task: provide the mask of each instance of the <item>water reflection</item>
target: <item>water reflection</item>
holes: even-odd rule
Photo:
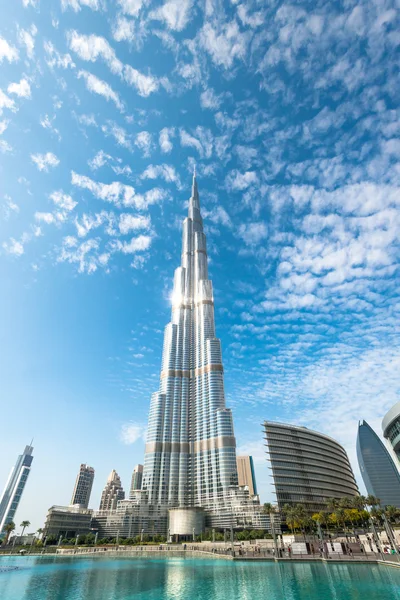
[[[15,559],[0,559],[0,567],[18,565],[18,570],[0,571],[0,600],[210,600],[253,600],[261,597],[270,600],[382,600],[400,600],[400,570],[376,566],[320,563],[249,563],[220,560],[181,558],[172,559],[124,558],[91,558],[19,557]]]

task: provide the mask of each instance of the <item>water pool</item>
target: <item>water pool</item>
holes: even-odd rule
[[[168,558],[164,559],[126,558],[20,557],[1,557],[0,562],[0,600],[215,600],[350,600],[400,600],[400,569],[374,565],[307,563],[241,562],[192,558]]]

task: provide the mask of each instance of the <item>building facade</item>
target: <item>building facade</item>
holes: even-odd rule
[[[149,504],[160,507],[167,513],[168,509],[182,507],[201,507],[205,509],[207,524],[214,527],[223,527],[225,522],[236,526],[235,507],[238,501],[238,477],[236,461],[236,444],[231,410],[225,405],[223,365],[220,340],[216,336],[214,316],[214,301],[212,283],[208,277],[207,243],[203,228],[197,182],[194,174],[188,216],[183,223],[181,264],[175,271],[173,288],[171,321],[165,329],[159,389],[152,395],[150,409],[143,475],[142,490],[146,492]],[[247,491],[242,498],[242,507],[248,502],[253,507],[256,500],[252,499]]]
[[[133,471],[131,482],[130,492],[129,497],[131,500],[134,496],[134,491],[139,490],[141,490],[142,486],[143,472],[143,465],[139,464],[137,465],[136,465]]]
[[[94,479],[95,472],[93,468],[85,464],[81,464],[79,472],[77,476],[74,489],[71,500],[71,505],[79,505],[85,508],[88,508],[91,493]]]
[[[331,498],[353,497],[359,495],[358,489],[347,454],[343,447],[333,439],[320,433],[301,427],[269,421],[264,421],[264,427],[268,458],[270,462],[278,505],[281,510],[285,504],[291,505],[302,504],[310,514],[326,508],[325,502]]]
[[[399,462],[400,462],[400,402],[398,402],[390,409],[384,417],[382,423],[382,428],[384,437],[388,440]]]
[[[254,466],[253,460],[252,456],[237,456],[237,460],[238,480],[239,486],[247,486],[249,490],[250,495],[257,495],[257,489]]]
[[[3,537],[5,532],[4,530],[5,526],[14,520],[16,512],[29,476],[33,459],[33,447],[29,445],[25,447],[23,454],[19,455],[15,465],[12,470],[8,479],[0,501],[0,537]]]
[[[373,429],[370,427],[366,421],[361,421],[359,424],[357,440],[357,456],[361,473],[368,493],[379,498],[382,506],[392,505],[400,508],[400,474],[391,457],[388,451]]]
[[[114,469],[110,474],[107,481],[106,485],[102,493],[100,505],[99,510],[103,511],[108,510],[112,510],[116,509],[117,505],[120,500],[124,500],[125,496],[125,493],[122,486],[120,477]]]
[[[78,535],[88,534],[91,530],[92,510],[76,506],[53,506],[49,508],[44,527],[44,537],[55,536],[58,540],[60,536],[67,539],[75,538]]]

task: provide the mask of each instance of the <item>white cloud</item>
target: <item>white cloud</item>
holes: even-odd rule
[[[16,94],[19,97],[30,98],[31,94],[31,90],[29,82],[25,79],[21,79],[19,83],[10,83],[7,89],[8,93]]]
[[[19,57],[17,49],[9,44],[3,37],[0,37],[0,64],[2,63],[4,59],[8,60],[10,63],[18,60]]]
[[[123,63],[117,59],[115,52],[106,39],[102,37],[94,35],[80,35],[77,31],[73,30],[67,33],[67,39],[69,44],[69,48],[79,56],[83,60],[93,62],[101,58],[105,61],[113,73],[122,74],[123,68]]]
[[[125,254],[132,254],[138,252],[142,252],[146,250],[150,247],[152,241],[152,237],[148,235],[140,235],[139,237],[133,238],[128,242],[124,242],[121,247],[121,251]]]
[[[39,4],[39,0],[22,0],[22,3],[25,8],[29,6],[32,6],[33,8],[37,8]]]
[[[150,75],[145,75],[140,72],[129,65],[125,65],[124,70],[124,78],[127,83],[137,89],[139,95],[143,97],[148,97],[152,93],[158,90],[159,86],[157,79]]]
[[[8,120],[2,120],[4,121],[0,121],[0,135],[2,135],[4,133],[8,126],[9,122]]]
[[[13,148],[12,147],[9,143],[4,140],[0,140],[0,152],[3,153],[12,152]]]
[[[82,35],[73,29],[67,35],[70,49],[76,53],[82,60],[94,62],[101,58],[108,66],[113,73],[117,74],[129,85],[135,88],[140,96],[145,97],[158,90],[159,84],[158,80],[154,77],[150,75],[144,75],[130,65],[124,65],[117,57],[114,50],[104,37],[93,35]]]
[[[6,108],[12,110],[14,113],[16,111],[14,100],[10,99],[0,88],[0,116],[3,112],[3,109]]]
[[[219,28],[214,28],[210,22],[206,22],[200,33],[200,42],[203,47],[211,56],[212,60],[217,66],[221,66],[227,69],[231,68],[236,59],[244,59],[246,54],[248,35],[240,32],[237,22],[234,20],[229,23],[222,24]]]
[[[57,167],[60,162],[56,155],[50,152],[43,154],[31,154],[31,160],[36,164],[37,168],[41,171],[48,171],[50,167]]]
[[[25,46],[28,58],[31,59],[34,57],[35,37],[37,33],[37,29],[35,25],[32,25],[29,31],[23,29],[18,31],[18,37],[21,44]]]
[[[213,89],[207,88],[200,96],[200,103],[202,108],[209,109],[218,109],[221,104],[221,97],[216,95]]]
[[[120,439],[124,444],[129,445],[133,444],[139,440],[144,440],[146,435],[146,430],[145,426],[139,423],[129,422],[122,425],[120,433]]]
[[[137,216],[128,213],[124,213],[120,215],[119,222],[119,228],[120,232],[124,235],[128,233],[133,230],[144,229],[149,229],[151,222],[149,217],[141,215]]]
[[[51,68],[55,67],[65,69],[69,68],[74,69],[76,65],[73,61],[69,53],[63,55],[58,52],[52,42],[44,41],[43,45],[47,56],[46,61],[47,65]]]
[[[11,254],[17,256],[21,256],[24,252],[24,247],[22,243],[17,241],[13,238],[11,238],[9,242],[4,242],[2,245],[5,250],[8,254]]]
[[[86,86],[89,91],[95,93],[104,97],[108,101],[110,100],[114,102],[117,108],[122,112],[124,111],[123,105],[119,98],[118,94],[109,86],[109,84],[90,73],[86,71],[82,70],[78,72],[78,78],[83,77],[86,83]]]
[[[92,159],[88,161],[88,165],[92,170],[96,170],[100,168],[109,162],[113,158],[108,154],[107,154],[102,150],[100,150]]]
[[[63,11],[69,8],[76,12],[81,11],[82,7],[86,7],[96,11],[101,9],[101,0],[61,0],[61,6]]]
[[[262,222],[255,222],[253,223],[241,224],[239,227],[239,233],[240,237],[244,240],[246,244],[250,246],[254,246],[258,245],[261,241],[267,237],[268,232],[266,224]]]
[[[236,170],[232,170],[227,176],[225,181],[228,191],[237,190],[242,191],[248,188],[249,186],[258,182],[257,174],[253,171],[249,171],[242,173]]]
[[[101,127],[102,130],[105,135],[111,135],[116,141],[119,145],[124,147],[130,150],[132,149],[131,142],[128,134],[125,129],[121,127],[114,122],[110,121]]]
[[[151,134],[147,131],[142,131],[137,134],[135,138],[135,145],[140,148],[143,152],[143,156],[146,157],[150,156],[150,154],[152,146],[152,138]]]
[[[121,9],[124,13],[134,17],[138,16],[139,13],[142,7],[145,3],[145,0],[118,0],[118,4],[120,5]]]
[[[171,182],[175,183],[179,188],[180,184],[180,179],[173,166],[165,164],[159,165],[152,165],[151,163],[141,175],[141,179],[149,179],[153,180],[158,178],[162,178],[167,182]]]
[[[71,174],[71,184],[90,191],[96,197],[105,201],[118,205],[122,203],[125,206],[134,206],[136,202],[135,197],[135,192],[134,188],[116,181],[110,184],[105,184],[97,182],[85,176],[80,175],[72,171]]]
[[[191,135],[184,130],[180,128],[180,142],[182,146],[195,148],[202,157],[203,155],[203,148],[201,142],[196,138]]]
[[[161,149],[163,153],[168,153],[172,150],[173,146],[173,145],[170,138],[175,136],[175,129],[173,128],[164,128],[160,131],[159,138],[159,144]]]
[[[58,208],[68,211],[72,211],[77,204],[70,195],[62,193],[61,189],[50,194],[50,198]]]
[[[46,223],[47,224],[51,224],[56,222],[56,218],[52,213],[46,212],[36,212],[34,216],[37,221]]]
[[[167,0],[161,7],[151,12],[149,16],[152,19],[162,20],[170,30],[181,31],[185,29],[193,13],[192,8],[193,5],[192,0]]]

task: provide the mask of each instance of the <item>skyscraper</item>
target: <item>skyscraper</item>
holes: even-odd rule
[[[143,470],[143,465],[139,464],[135,466],[132,476],[131,482],[130,495],[129,493],[130,498],[133,498],[134,496],[133,492],[136,490],[141,490],[142,486]]]
[[[285,504],[293,505],[302,503],[310,513],[317,512],[326,508],[325,502],[331,498],[353,497],[359,495],[358,489],[350,463],[346,452],[342,446],[332,438],[320,433],[303,427],[269,421],[265,421],[264,425],[267,447],[278,504],[281,510]]]
[[[357,440],[357,455],[361,473],[368,493],[379,498],[382,506],[391,505],[400,508],[400,475],[393,461],[384,445],[375,432],[366,421],[361,421],[359,424]]]
[[[255,476],[254,465],[252,456],[237,456],[238,482],[240,486],[248,486],[250,495],[254,495],[257,494],[257,488]]]
[[[73,493],[71,501],[71,505],[80,505],[85,508],[88,508],[94,477],[95,472],[93,468],[85,464],[80,464],[80,470],[77,476]]]
[[[166,508],[203,507],[213,527],[219,525],[219,517],[224,514],[224,523],[229,526],[233,518],[229,507],[237,501],[243,507],[247,501],[243,496],[239,502],[240,494],[236,462],[236,447],[231,410],[225,404],[223,369],[220,340],[216,337],[214,317],[214,301],[212,284],[208,277],[207,250],[196,179],[194,174],[187,218],[183,222],[181,265],[175,270],[172,300],[172,312],[171,321],[165,328],[159,390],[153,394],[151,400],[145,456],[142,489],[147,495],[148,503]]]
[[[10,474],[8,479],[0,501],[0,536],[4,536],[4,527],[9,523],[13,521],[21,498],[29,475],[33,459],[32,453],[34,448],[29,444],[25,449],[22,455],[19,455],[15,465]]]
[[[114,510],[117,506],[118,501],[125,499],[125,493],[122,487],[121,480],[118,474],[114,469],[109,476],[105,487],[102,493],[100,505],[99,510]]]

